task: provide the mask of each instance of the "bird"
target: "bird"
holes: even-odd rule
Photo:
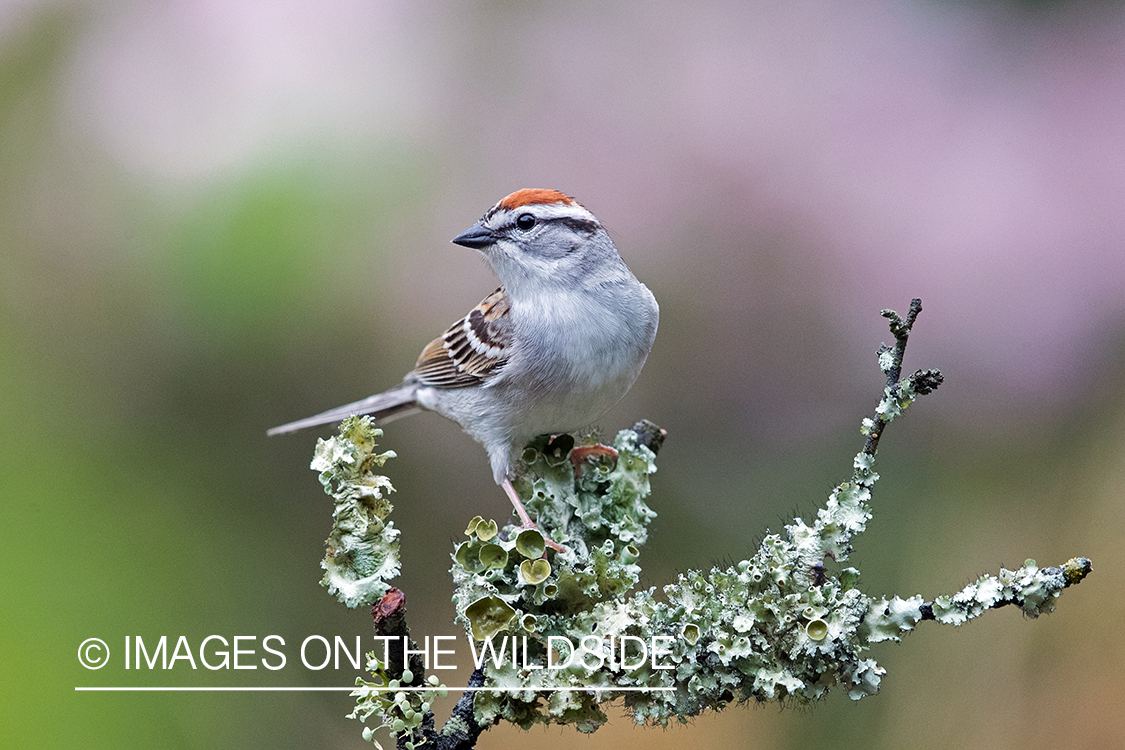
[[[539,435],[572,433],[592,425],[625,395],[641,372],[656,336],[660,309],[652,293],[626,266],[605,228],[587,208],[560,190],[523,188],[506,196],[451,242],[481,252],[502,284],[422,350],[414,367],[398,385],[370,397],[268,430],[270,436],[339,421],[350,416],[370,414],[380,423],[428,409],[457,423],[487,451],[495,482],[503,488],[525,528],[536,528],[513,485],[513,471],[524,446]]]

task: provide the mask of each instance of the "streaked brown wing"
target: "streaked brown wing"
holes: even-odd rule
[[[452,325],[444,334],[427,345],[417,361],[414,372],[421,383],[439,388],[458,388],[477,385],[490,376],[496,374],[507,360],[511,341],[510,305],[504,289],[500,287],[481,302],[466,316]]]

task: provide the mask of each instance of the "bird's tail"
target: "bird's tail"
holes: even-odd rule
[[[399,386],[356,402],[337,407],[319,414],[269,429],[267,435],[274,435],[287,433],[310,427],[336,422],[351,416],[369,414],[382,421],[386,421],[413,413],[420,410],[415,398],[418,384],[411,382],[404,382]]]

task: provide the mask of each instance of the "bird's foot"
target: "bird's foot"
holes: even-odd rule
[[[605,456],[610,456],[615,463],[618,456],[617,450],[609,446],[598,444],[586,446],[578,446],[573,449],[570,454],[570,460],[574,469],[575,479],[579,477],[582,463],[592,456],[600,457]]]
[[[521,528],[537,530],[543,537],[545,545],[561,553],[567,551],[565,547],[550,539],[538,529],[537,525],[532,520],[523,506],[522,502],[509,479],[505,479],[501,485],[512,503],[520,519]]]

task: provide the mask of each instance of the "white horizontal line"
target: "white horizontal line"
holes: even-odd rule
[[[106,692],[294,692],[345,691],[367,690],[373,692],[413,692],[445,690],[451,692],[470,692],[489,691],[502,692],[530,690],[536,692],[586,691],[609,692],[673,691],[676,687],[600,686],[566,687],[540,687],[530,686],[496,687],[474,686],[452,687],[439,686],[366,688],[362,687],[291,687],[287,686],[267,687],[234,687],[152,686],[148,687],[95,686],[91,687],[75,687],[75,691]]]

